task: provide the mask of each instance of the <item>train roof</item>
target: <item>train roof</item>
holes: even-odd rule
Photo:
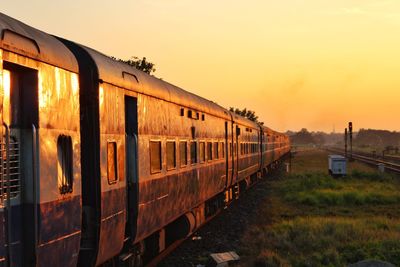
[[[237,123],[247,127],[251,127],[251,128],[259,130],[259,124],[244,117],[237,114],[233,112],[230,112],[235,123]]]
[[[229,112],[224,108],[213,102],[189,92],[162,80],[147,74],[127,64],[111,58],[91,48],[78,44],[77,44],[87,51],[94,61],[98,68],[99,78],[102,82],[108,83],[119,87],[128,89],[143,94],[151,96],[192,109],[227,119],[231,119]]]
[[[270,128],[266,126],[262,126],[263,132],[267,133],[267,134],[282,135],[286,135],[286,134],[279,132],[276,131],[271,129],[272,128]]]
[[[78,64],[72,52],[53,36],[29,26],[2,13],[0,13],[0,30],[1,34],[0,43],[0,48],[31,58],[74,72],[78,72]]]

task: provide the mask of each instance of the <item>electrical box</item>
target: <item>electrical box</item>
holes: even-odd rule
[[[328,158],[329,169],[329,173],[334,176],[345,176],[347,173],[347,159],[344,157],[340,155],[329,155]]]

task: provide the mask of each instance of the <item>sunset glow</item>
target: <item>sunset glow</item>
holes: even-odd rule
[[[89,46],[106,54],[125,59],[135,56],[145,57],[156,64],[155,76],[215,102],[226,108],[230,106],[255,110],[261,121],[272,128],[282,131],[305,128],[330,132],[335,127],[336,131],[343,131],[349,121],[353,121],[355,129],[364,128],[399,130],[400,70],[400,2],[387,0],[289,1],[255,0],[241,1],[237,0],[203,1],[184,0],[86,1],[55,1],[45,0],[37,1],[9,0],[2,3],[1,12],[42,30]]]

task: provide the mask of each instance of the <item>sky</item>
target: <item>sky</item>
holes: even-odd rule
[[[2,0],[0,11],[44,31],[84,44],[109,55],[124,59],[134,56],[145,57],[156,65],[155,76],[215,102],[226,108],[233,107],[252,109],[267,126],[280,131],[306,129],[316,131],[343,132],[348,122],[352,121],[355,129],[364,128],[400,130],[400,1],[396,0],[228,0],[113,0],[58,1],[50,0]]]

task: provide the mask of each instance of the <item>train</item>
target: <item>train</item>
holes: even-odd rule
[[[290,142],[288,136],[240,116],[210,101],[109,57],[93,49],[66,39],[48,34],[0,13],[0,117],[1,121],[0,186],[0,266],[139,266],[150,262],[176,242],[189,236],[257,181],[284,156],[290,152]]]

